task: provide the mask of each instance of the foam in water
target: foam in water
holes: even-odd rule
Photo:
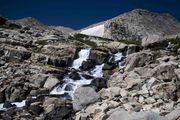
[[[123,54],[119,52],[115,54],[114,53],[114,57],[115,61],[119,61],[125,56],[121,55]]]
[[[75,60],[74,61],[72,65],[72,68],[77,69],[79,69],[80,65],[81,67],[82,62],[87,60],[89,56],[90,52],[90,48],[86,49],[82,49],[79,53],[78,52],[79,58]]]
[[[79,73],[81,78],[80,80],[73,80],[71,79],[67,76],[64,77],[64,84],[62,85],[60,85],[54,88],[50,93],[50,94],[54,94],[59,95],[67,93],[73,98],[74,91],[80,86],[85,85],[87,85],[91,83],[91,80],[88,80],[83,77],[82,77],[81,73]],[[79,68],[82,64],[82,62],[87,60],[89,57],[90,52],[90,48],[86,49],[83,49],[78,53],[79,57],[78,59],[74,60],[73,65],[72,63],[72,68],[76,69],[80,69]],[[96,70],[97,72],[101,70]]]
[[[81,75],[81,79],[79,80],[75,80],[75,81],[69,78],[70,77],[65,77],[64,80],[65,82],[63,86],[58,86],[53,89],[50,93],[50,94],[54,94],[59,95],[67,93],[73,98],[74,91],[79,87],[83,85],[89,85],[91,82],[91,80],[87,80],[83,77]]]
[[[21,101],[23,102],[13,102],[12,105],[15,104],[17,108],[18,107],[22,107],[25,106],[25,100]],[[7,109],[3,107],[4,103],[3,103],[1,104],[0,105],[0,110],[5,110]]]
[[[95,77],[103,77],[103,73],[102,69],[104,65],[104,64],[100,65],[96,65],[94,70],[90,72],[92,73],[91,74]]]
[[[118,61],[118,65],[119,69],[121,69],[125,67],[124,61],[125,63],[125,61],[121,59],[125,56],[121,55],[123,54],[119,52],[115,54],[114,53],[114,58],[117,63]]]

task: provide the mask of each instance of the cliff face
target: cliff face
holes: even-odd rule
[[[104,25],[103,31],[103,35],[99,36],[101,37],[117,40],[137,40],[142,41],[142,46],[147,45],[154,42],[161,41],[168,38],[175,38],[176,36],[180,36],[180,24],[175,18],[168,14],[160,14],[151,12],[146,10],[140,9],[135,9],[135,10],[125,13],[109,20],[102,22],[101,25]],[[82,34],[83,32],[83,35],[85,30],[93,28],[91,27],[88,28],[81,32]],[[93,34],[94,36],[98,36],[100,35]],[[98,24],[97,24],[98,27],[100,25]],[[88,33],[86,32],[85,32],[86,35]],[[94,28],[96,25],[93,26]]]

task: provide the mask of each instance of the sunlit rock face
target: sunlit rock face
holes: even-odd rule
[[[141,41],[143,46],[145,46],[151,43],[152,43],[164,40],[170,38],[174,38],[178,36],[180,36],[180,24],[174,17],[169,14],[160,14],[151,12],[147,10],[140,9],[136,9],[129,12],[120,15],[116,17],[98,24],[93,25],[82,30],[80,33],[88,35],[102,37],[111,39],[116,40],[132,40]]]

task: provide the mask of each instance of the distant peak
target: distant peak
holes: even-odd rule
[[[132,10],[132,12],[151,12],[145,9],[138,9],[140,8]]]
[[[15,22],[20,24],[24,26],[42,26],[43,24],[36,19],[32,17],[27,17],[17,20],[15,20]]]

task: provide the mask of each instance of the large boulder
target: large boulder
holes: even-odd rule
[[[73,107],[74,110],[77,111],[82,109],[88,105],[93,103],[99,100],[99,96],[95,91],[93,88],[87,87],[80,87],[76,89],[74,94]]]
[[[106,88],[107,86],[107,80],[103,78],[96,78],[92,80],[91,85],[95,86],[97,89],[98,90],[103,89],[101,88]]]
[[[88,61],[83,61],[81,67],[80,65],[80,69],[85,70],[83,71],[87,71],[94,68],[96,63],[95,62],[94,60],[90,59],[86,60]]]
[[[169,119],[167,120],[179,120],[180,118],[180,108],[179,107],[177,108],[165,116]]]
[[[21,62],[30,58],[31,56],[31,52],[29,52],[26,48],[22,47],[12,48],[8,47],[5,47],[6,52],[4,53],[6,53],[5,56],[8,62],[9,61],[20,61]]]
[[[50,90],[58,83],[60,82],[59,79],[53,76],[49,76],[46,81],[44,85],[44,88],[46,88]]]
[[[14,102],[21,101],[25,99],[27,95],[27,91],[23,89],[23,86],[8,86],[5,91],[5,92],[6,101]]]
[[[64,106],[62,107],[58,107],[53,110],[47,114],[46,113],[45,120],[65,120],[66,119],[67,120],[72,118],[73,116],[72,112],[73,114],[72,110],[73,111],[71,106]]]
[[[72,71],[69,75],[70,78],[74,80],[80,80],[81,78],[78,72],[76,71]]]
[[[133,112],[131,113],[126,111],[120,110],[121,111],[117,111],[113,112],[107,120],[168,120],[168,119],[157,114],[153,112]]]
[[[106,61],[107,53],[103,52],[104,51],[95,50],[91,50],[89,57],[89,59],[91,59],[95,60],[96,64],[100,64],[104,63],[105,59]]]
[[[48,77],[48,75],[44,74],[35,74],[33,75],[32,76],[30,80],[29,80],[32,85],[38,88],[42,88],[45,82]]]
[[[127,71],[131,71],[132,70],[136,67],[142,67],[146,65],[151,63],[153,60],[153,54],[149,51],[142,51],[140,52],[131,54],[127,57],[125,70]]]
[[[175,71],[174,71],[177,66],[177,65],[171,62],[167,62],[169,63],[163,63],[157,66],[152,70],[151,75],[152,76],[158,79],[168,82],[173,81],[171,80],[176,79],[177,76],[176,75]]]

